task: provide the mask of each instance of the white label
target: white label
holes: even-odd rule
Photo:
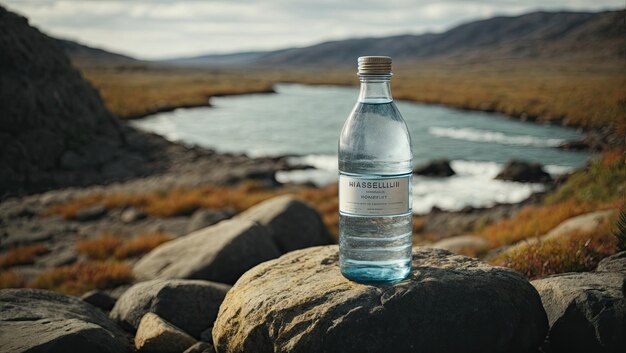
[[[409,202],[410,183],[411,175],[401,177],[389,178],[369,178],[348,176],[339,174],[339,210],[343,213],[359,215],[372,215],[376,216],[404,214],[410,211]]]

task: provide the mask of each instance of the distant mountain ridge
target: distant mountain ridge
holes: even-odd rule
[[[593,13],[583,12],[535,12],[517,16],[502,16],[462,24],[442,33],[429,33],[418,35],[401,35],[379,38],[361,38],[326,42],[302,48],[291,48],[273,51],[200,56],[191,58],[172,59],[163,62],[180,65],[269,65],[301,66],[320,65],[352,65],[356,57],[363,55],[382,54],[391,56],[397,61],[407,61],[438,58],[467,60],[489,58],[544,58],[565,57],[588,58],[606,58],[617,59],[624,56],[624,10]]]
[[[397,62],[407,62],[423,60],[449,60],[464,61],[498,59],[548,59],[553,58],[624,59],[626,43],[625,39],[626,27],[624,23],[625,10],[592,13],[588,12],[534,12],[517,16],[501,16],[465,23],[441,33],[410,34],[376,38],[359,38],[325,42],[301,48],[289,48],[271,51],[257,51],[226,54],[214,54],[170,59],[152,62],[158,64],[201,67],[254,66],[309,67],[319,65],[353,65],[356,57],[364,55],[390,55]],[[127,65],[151,63],[123,55],[65,40],[59,39],[59,43],[73,60],[89,64],[116,64]]]

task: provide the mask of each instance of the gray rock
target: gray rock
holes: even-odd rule
[[[213,325],[220,305],[230,286],[224,284],[198,280],[152,280],[154,281],[141,282],[128,289],[119,299],[109,316],[130,330],[136,329],[144,315],[149,312],[154,313],[193,336],[199,339],[202,332]]]
[[[494,178],[496,179],[520,182],[543,183],[551,182],[552,180],[551,176],[543,168],[541,164],[517,160],[510,160],[504,167],[501,172]]]
[[[135,336],[135,348],[140,352],[167,353],[175,353],[182,352],[197,343],[197,340],[157,315],[152,313],[146,313],[141,320]]]
[[[1,352],[99,352],[108,353],[131,352],[130,338],[99,310],[77,298],[49,291],[29,289],[6,289],[0,291],[0,332]]]
[[[519,274],[509,269],[491,266],[474,259],[454,254],[444,250],[413,248],[413,270],[408,279],[395,284],[366,285],[349,281],[342,276],[338,267],[338,246],[325,246],[291,252],[275,260],[264,263],[247,272],[227,294],[214,325],[213,336],[216,351],[223,353],[242,352],[468,352],[528,352],[538,347],[547,332],[547,319],[536,290]]]
[[[456,174],[451,167],[448,159],[437,159],[421,165],[416,167],[413,171],[415,174],[419,175],[435,177],[448,177]]]
[[[209,344],[200,341],[186,350],[185,349],[184,353],[215,353],[214,347]]]
[[[124,223],[132,223],[139,220],[143,219],[147,216],[141,211],[136,209],[131,207],[131,208],[126,209],[122,212],[120,216],[120,220]]]
[[[74,245],[60,249],[55,249],[54,251],[43,256],[36,261],[38,265],[46,268],[50,268],[63,266],[71,264],[77,261],[78,253]]]
[[[317,211],[305,203],[289,195],[272,198],[247,210],[236,217],[240,219],[247,219],[268,227],[274,241],[278,248],[283,253],[303,248],[314,246],[331,244],[332,240],[320,216]]]
[[[232,284],[245,272],[249,269],[260,263],[280,256],[280,252],[273,243],[270,235],[265,227],[243,219],[232,219],[178,238],[159,246],[146,255],[136,263],[133,270],[137,277],[143,280],[159,278],[177,278],[202,279]]]
[[[624,290],[626,286],[626,276],[622,273],[572,273],[554,276],[531,282],[538,291],[549,319],[550,327],[548,338],[551,352],[622,352],[626,344],[626,303],[624,297]]]
[[[589,232],[595,230],[598,226],[604,222],[608,222],[616,212],[615,210],[602,210],[588,213],[574,217],[572,217],[562,222],[556,227],[541,237],[541,240],[547,240],[557,238],[561,236],[569,234],[574,231],[585,232]]]
[[[626,275],[626,250],[621,252],[613,255],[601,260],[597,267],[596,272],[618,272]]]
[[[489,246],[488,242],[483,238],[473,235],[461,235],[443,239],[433,244],[429,245],[429,247],[447,250],[456,253],[463,251],[471,251],[477,253],[482,253],[488,250]]]
[[[8,237],[0,244],[0,248],[7,248],[12,246],[21,245],[27,245],[29,244],[45,242],[51,239],[53,235],[49,230],[45,229],[34,230],[32,229],[26,229],[22,230],[16,230],[12,231]]]
[[[219,222],[225,219],[231,218],[234,214],[234,212],[230,210],[221,210],[199,209],[193,213],[187,225],[186,232],[190,233],[203,228],[210,226]]]
[[[117,300],[115,299],[107,293],[99,290],[92,290],[82,295],[81,299],[86,302],[108,313],[114,306]]]
[[[96,205],[89,207],[85,208],[78,211],[75,216],[75,220],[83,222],[97,220],[101,218],[106,215],[108,211],[107,208],[102,205]]]

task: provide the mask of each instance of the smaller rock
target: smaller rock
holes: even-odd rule
[[[121,215],[120,216],[121,221],[128,224],[142,219],[146,217],[145,213],[141,211],[131,207],[123,211]]]
[[[48,268],[58,267],[68,265],[77,262],[78,256],[75,246],[68,247],[54,250],[54,251],[43,256],[37,260],[37,264],[43,267]]]
[[[574,231],[587,232],[593,231],[601,224],[609,220],[615,212],[614,210],[605,210],[601,211],[592,212],[570,218],[562,222],[556,227],[540,238],[543,240],[547,240],[560,237],[560,236],[568,234]]]
[[[558,353],[563,352],[621,352],[626,345],[626,302],[624,296],[624,289],[626,285],[626,277],[623,273],[603,272],[594,273],[570,273],[553,276],[531,282],[541,296],[541,300],[547,314],[550,326],[548,337],[550,352]]]
[[[484,239],[480,237],[473,235],[461,235],[443,239],[435,243],[430,245],[430,247],[435,248],[448,250],[455,253],[468,253],[479,254],[484,252],[488,250],[489,246],[488,242]]]
[[[116,300],[108,294],[99,290],[92,290],[82,295],[81,299],[86,302],[106,312],[108,312],[114,307]]]
[[[83,222],[97,220],[101,218],[107,214],[108,210],[102,205],[96,205],[86,208],[82,209],[77,212],[75,216],[75,220]]]
[[[137,329],[142,317],[149,312],[154,313],[176,326],[195,337],[200,338],[202,332],[213,326],[220,305],[230,286],[219,283],[197,280],[155,280],[138,283],[126,290],[116,303],[109,316],[131,330]]]
[[[184,353],[215,353],[215,351],[213,346],[205,342],[198,342],[186,350],[185,349]]]
[[[519,182],[538,183],[543,183],[552,182],[552,177],[543,168],[541,164],[517,160],[510,160],[504,167],[501,172],[497,175],[495,179]]]
[[[601,260],[597,267],[596,272],[616,272],[626,274],[626,250],[618,253]]]
[[[584,140],[572,140],[568,141],[565,141],[557,146],[560,149],[578,151],[589,150],[590,146],[588,142]]]
[[[187,226],[186,231],[188,233],[210,226],[219,222],[225,219],[231,218],[235,213],[231,210],[218,210],[204,209],[200,209],[195,211],[191,217]]]
[[[436,159],[438,160],[433,160],[421,165],[417,166],[412,172],[418,175],[436,177],[448,177],[456,174],[451,167],[448,159]]]
[[[134,340],[136,349],[141,352],[161,352],[166,353],[181,352],[194,345],[197,341],[191,336],[155,314],[151,313],[147,313],[142,317]]]

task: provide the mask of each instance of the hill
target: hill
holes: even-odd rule
[[[352,65],[355,58],[362,55],[381,54],[392,56],[397,62],[432,59],[472,60],[493,59],[538,59],[561,58],[590,59],[618,59],[624,56],[624,11],[609,11],[598,13],[576,12],[535,12],[517,16],[502,16],[463,24],[441,33],[411,34],[379,38],[364,38],[325,42],[308,47],[283,49],[275,51],[211,55],[167,60],[166,62],[181,65],[252,65],[273,66]]]
[[[112,65],[119,66],[123,65],[132,66],[140,65],[146,63],[132,57],[89,46],[70,40],[52,38],[57,44],[73,62],[81,66],[95,66]]]

